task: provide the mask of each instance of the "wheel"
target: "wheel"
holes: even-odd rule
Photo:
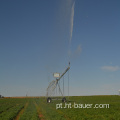
[[[51,98],[49,96],[47,99],[47,103],[51,103]]]
[[[62,100],[62,102],[66,102],[66,98],[64,97]]]

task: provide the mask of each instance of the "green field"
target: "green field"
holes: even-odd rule
[[[46,102],[46,98],[41,97],[39,98],[8,98],[0,99],[0,120],[120,120],[120,96],[76,96],[73,97],[69,97],[69,101],[65,103],[63,103],[59,100],[55,100],[51,102],[53,103],[48,103]],[[96,106],[97,108],[94,107]]]

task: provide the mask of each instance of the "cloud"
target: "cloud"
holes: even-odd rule
[[[102,66],[101,68],[102,70],[111,71],[118,71],[120,68],[119,66]]]
[[[74,10],[75,2],[74,2],[71,9],[71,13],[70,24],[70,42],[71,44],[72,37],[73,27],[74,15]]]

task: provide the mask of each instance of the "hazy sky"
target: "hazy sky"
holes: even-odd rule
[[[46,89],[50,81],[55,80],[52,76],[53,72],[58,72],[62,73],[67,66],[69,61],[71,62],[71,67],[69,72],[70,84],[70,95],[85,95],[118,94],[118,90],[120,89],[120,25],[120,0],[53,0],[10,0],[2,0],[0,3],[0,94],[7,96],[24,96],[27,94],[31,96],[42,95],[46,95]],[[68,78],[66,73],[65,80],[65,88],[67,88],[67,82]]]

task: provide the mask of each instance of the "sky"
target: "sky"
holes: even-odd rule
[[[69,95],[73,96],[88,95],[117,95],[120,88],[120,21],[120,1],[118,0],[112,1],[114,0],[34,0],[36,1],[30,0],[2,0],[0,3],[0,94],[4,96],[25,96],[26,94],[29,96],[42,96],[46,94],[46,89],[51,81],[56,79],[52,76],[54,72],[63,73],[67,67],[70,60],[69,78],[67,72],[64,77],[65,85],[65,95],[68,95],[67,91],[68,85],[68,78],[69,80]],[[64,81],[61,79],[61,83]]]

